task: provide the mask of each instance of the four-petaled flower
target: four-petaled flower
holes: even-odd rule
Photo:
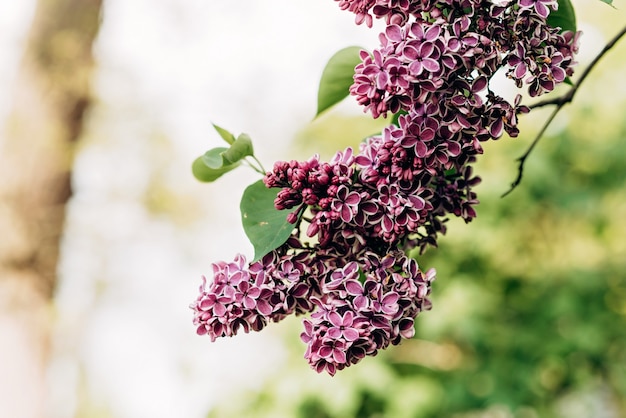
[[[336,312],[331,312],[328,318],[332,325],[327,332],[329,337],[333,339],[343,339],[348,342],[352,342],[359,338],[359,331],[353,327],[354,319],[354,315],[352,311],[347,311],[342,315]]]

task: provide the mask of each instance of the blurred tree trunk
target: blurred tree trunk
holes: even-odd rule
[[[39,0],[28,38],[16,85],[13,106],[0,146],[0,334],[0,417],[40,417],[45,415],[46,383],[45,376],[49,353],[52,312],[52,300],[57,282],[56,273],[66,205],[71,195],[71,178],[72,156],[83,129],[86,112],[91,102],[90,86],[93,63],[92,46],[100,25],[102,0]]]

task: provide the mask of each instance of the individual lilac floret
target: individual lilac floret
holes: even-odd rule
[[[313,369],[319,372],[325,371],[331,375],[344,368],[357,363],[367,355],[373,356],[391,344],[396,345],[404,338],[411,338],[414,334],[414,319],[421,311],[430,309],[431,305],[428,299],[431,283],[434,279],[434,269],[424,274],[420,271],[415,260],[406,257],[403,253],[395,252],[382,257],[373,253],[366,253],[358,260],[352,261],[330,274],[322,285],[322,296],[314,301],[319,306],[309,319],[304,320],[304,331],[300,337],[307,345],[305,357]]]

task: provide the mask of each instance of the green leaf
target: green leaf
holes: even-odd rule
[[[223,139],[229,144],[233,144],[235,141],[235,136],[231,133],[223,128],[215,124],[212,124],[214,128]]]
[[[209,168],[218,169],[224,166],[224,160],[222,156],[223,153],[228,150],[228,148],[222,147],[217,147],[219,148],[214,148],[206,152],[201,158],[205,165]]]
[[[612,7],[614,7],[612,3],[613,3],[613,0],[599,0],[611,6]]]
[[[246,188],[242,197],[240,206],[241,212],[242,223],[244,230],[255,250],[254,261],[258,260],[268,253],[286,242],[295,226],[287,221],[288,210],[278,211],[274,206],[274,200],[276,197],[279,189],[275,188],[267,188],[261,179]]]
[[[558,11],[551,11],[548,17],[547,22],[550,26],[555,27],[561,27],[561,32],[570,30],[571,31],[576,32],[577,29],[575,12],[570,0],[558,0]]]
[[[252,143],[250,137],[246,134],[242,134],[232,143],[230,148],[221,154],[224,164],[228,165],[239,161],[247,156],[253,156],[253,148]]]
[[[341,49],[331,57],[323,71],[318,91],[318,103],[316,117],[326,110],[339,102],[349,95],[349,89],[353,82],[353,78],[355,66],[361,62],[360,53],[362,48],[354,46]]]
[[[237,167],[241,163],[236,163],[231,165],[223,166],[219,168],[212,168],[207,166],[203,160],[204,156],[203,157],[199,157],[193,162],[192,167],[192,172],[195,177],[200,181],[205,182],[213,182],[224,174],[232,170]]]
[[[203,162],[208,168],[215,169],[219,169],[223,167],[230,166],[237,163],[245,157],[253,155],[253,148],[252,143],[248,135],[242,133],[231,145],[229,148],[219,147],[214,148],[208,151],[201,157]]]

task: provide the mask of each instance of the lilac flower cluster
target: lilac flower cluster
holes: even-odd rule
[[[382,254],[397,248],[404,250],[417,246],[436,245],[437,234],[445,232],[445,217],[451,212],[469,222],[476,214],[472,206],[477,203],[476,196],[470,189],[480,178],[473,177],[471,167],[466,164],[474,158],[461,153],[461,147],[443,144],[431,151],[425,145],[434,138],[428,138],[428,134],[412,131],[406,115],[399,118],[400,127],[390,126],[379,136],[372,137],[362,144],[359,154],[353,155],[351,148],[339,153],[329,162],[320,162],[317,155],[307,161],[276,162],[272,172],[266,175],[265,182],[268,187],[282,187],[274,203],[278,209],[295,209],[288,218],[296,224],[307,211],[310,215],[306,235],[316,238],[320,249],[332,248],[343,257],[351,258],[367,249]]]
[[[431,308],[427,298],[434,275],[434,269],[422,274],[415,260],[397,250],[383,256],[363,250],[355,260],[348,261],[333,250],[303,247],[293,235],[291,240],[258,261],[247,264],[244,256],[238,255],[232,263],[221,262],[213,264],[214,279],[208,287],[204,278],[198,298],[190,305],[194,312],[194,321],[199,335],[209,335],[212,341],[219,337],[236,335],[239,331],[261,331],[270,321],[277,322],[291,314],[312,313],[311,320],[305,320],[302,340],[308,344],[305,356],[312,367],[319,372],[324,370],[333,376],[335,372],[358,362],[367,355],[374,355],[391,344],[398,344],[402,338],[410,338],[414,335],[413,321],[420,311]]]
[[[290,314],[309,312],[313,309],[312,297],[320,295],[318,283],[313,283],[316,263],[311,258],[311,252],[302,252],[296,255],[290,254],[281,254],[279,249],[268,254],[259,261],[248,264],[244,256],[238,255],[232,263],[220,262],[213,264],[213,281],[207,286],[205,277],[198,298],[191,306],[195,313],[194,320],[199,335],[209,335],[212,341],[219,337],[236,335],[240,328],[246,333],[251,330],[259,331],[265,327],[269,321],[277,322]],[[288,242],[283,247],[293,247],[293,242]]]
[[[214,280],[208,285],[204,279],[198,298],[191,306],[198,335],[208,334],[211,339],[261,329],[292,314],[311,314],[305,321],[301,340],[307,344],[305,357],[314,370],[332,374],[414,334],[414,317],[430,308],[429,293],[435,270],[422,273],[406,251],[436,244],[438,235],[446,232],[445,222],[450,214],[470,222],[475,216],[476,194],[471,190],[481,180],[473,175],[471,165],[482,151],[482,142],[501,137],[505,131],[511,137],[518,136],[517,116],[529,110],[520,104],[520,94],[511,104],[490,89],[490,79],[502,68],[518,87],[526,84],[531,97],[548,92],[572,73],[578,35],[547,26],[546,18],[557,6],[556,0],[337,0],[341,8],[356,13],[356,22],[372,26],[374,17],[386,19],[386,29],[379,35],[381,46],[370,54],[363,50],[350,92],[372,116],[401,115],[379,135],[366,139],[355,154],[351,148],[338,152],[330,162],[322,162],[317,155],[306,161],[279,161],[263,179],[267,188],[280,188],[274,203],[277,210],[290,209],[287,219],[295,228],[287,243],[251,264],[239,255],[232,263],[220,262],[213,265]]]
[[[572,73],[573,57],[577,51],[578,35],[571,32],[560,33],[560,28],[551,27],[546,23],[550,10],[557,8],[557,0],[505,0],[498,2],[490,0],[432,0],[414,1],[370,0],[338,0],[340,7],[355,12],[357,23],[365,22],[371,26],[372,16],[385,18],[388,25],[380,37],[381,47],[370,54],[364,51],[362,55],[363,62],[357,66],[354,84],[350,90],[360,103],[376,117],[402,110],[412,114],[427,103],[439,103],[443,111],[452,105],[460,105],[452,100],[460,94],[475,96],[488,86],[488,80],[498,69],[506,67],[508,76],[513,79],[518,87],[528,83],[530,96],[536,96],[550,91]],[[504,105],[509,129],[514,129],[515,124],[509,117],[517,108],[497,98],[495,103],[481,100],[475,103],[471,99],[461,104],[461,113],[492,104]],[[492,125],[488,119],[476,125],[477,129]]]
[[[302,340],[308,344],[305,356],[311,366],[318,372],[325,370],[332,376],[335,372],[358,362],[367,355],[376,355],[377,351],[385,348],[390,344],[398,344],[402,338],[412,338],[414,334],[414,318],[421,310],[430,309],[430,303],[426,297],[430,291],[430,283],[434,278],[434,269],[422,275],[415,260],[407,258],[402,252],[396,251],[381,257],[374,253],[365,253],[361,259],[349,262],[345,266],[332,270],[322,284],[322,296],[313,300],[319,308],[304,323],[305,330],[301,335]]]
[[[578,33],[563,32],[546,24],[550,11],[557,9],[557,0],[407,0],[338,0],[340,8],[356,13],[356,22],[371,26],[374,17],[386,19],[386,29],[379,35],[380,47],[371,53],[361,51],[361,62],[356,67],[351,93],[374,118],[401,113],[397,126],[386,128],[382,136],[368,139],[355,160],[359,169],[359,181],[366,189],[373,185],[406,192],[413,199],[411,209],[403,209],[402,215],[413,213],[404,229],[392,224],[381,210],[371,217],[383,219],[383,235],[388,243],[404,239],[424,249],[425,245],[436,245],[437,234],[445,233],[444,218],[451,213],[469,222],[477,215],[473,207],[478,202],[472,188],[481,181],[472,175],[470,164],[483,152],[481,142],[501,137],[505,132],[512,137],[518,136],[517,116],[530,110],[521,104],[521,94],[511,103],[493,92],[489,85],[494,74],[502,69],[518,88],[526,84],[530,95],[535,96],[551,91],[573,73],[574,57],[578,47]],[[383,207],[375,193],[368,195],[379,208]],[[391,235],[385,226],[395,228]],[[373,236],[381,236],[374,229]]]

